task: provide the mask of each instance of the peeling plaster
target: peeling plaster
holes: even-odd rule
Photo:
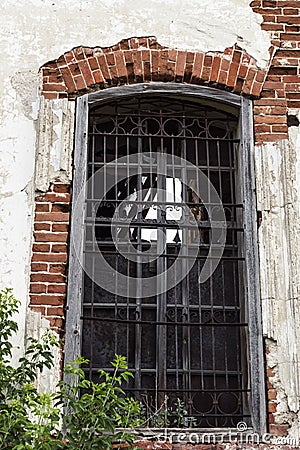
[[[66,183],[70,181],[72,176],[72,158],[74,125],[75,103],[70,102],[66,99],[60,100],[46,100],[42,98],[37,131],[37,153],[35,182],[36,190],[44,192],[48,190],[50,182],[58,176]]]
[[[195,51],[222,51],[236,42],[258,61],[259,66],[266,68],[270,43],[268,34],[260,29],[261,16],[252,12],[248,0],[215,0],[212,7],[212,0],[178,0],[161,2],[157,0],[150,2],[143,0],[82,0],[75,2],[67,0],[29,0],[17,3],[5,0],[0,4],[0,51],[4,62],[0,68],[0,90],[2,94],[0,108],[0,287],[12,286],[16,296],[23,301],[18,319],[20,331],[15,343],[17,357],[21,355],[24,340],[32,228],[34,189],[45,191],[51,179],[60,174],[68,181],[71,176],[71,154],[74,124],[74,105],[64,100],[40,103],[37,95],[39,84],[38,68],[77,45],[108,47],[127,37],[136,36],[155,35],[160,44],[173,48]],[[277,422],[289,422],[293,436],[299,434],[299,363],[300,345],[299,266],[300,256],[299,239],[300,207],[299,203],[300,183],[300,127],[289,127],[289,139],[275,144],[267,144],[256,148],[257,189],[258,209],[262,211],[262,223],[259,230],[261,290],[263,313],[263,328],[270,351],[268,358],[270,367],[274,368],[275,376],[273,381],[278,393],[278,411],[275,416]],[[26,334],[36,336],[49,325],[38,313],[30,311],[27,318]],[[54,386],[59,373],[53,371],[41,383],[44,387]],[[39,153],[35,170],[35,147]],[[300,111],[291,111],[300,118]],[[58,368],[59,352],[55,356]]]
[[[275,380],[271,380],[278,394],[277,398],[278,404],[275,416],[277,423],[288,422],[295,431],[300,424],[300,387],[299,380],[300,364],[298,355],[300,354],[300,275],[299,271],[300,249],[299,243],[300,227],[299,201],[300,189],[300,172],[299,168],[300,152],[300,127],[289,127],[289,140],[263,145],[255,149],[256,159],[257,195],[258,210],[262,211],[262,219],[259,232],[260,268],[263,321],[263,329],[270,351],[268,358],[269,366],[275,369],[276,374]]]
[[[282,376],[288,376],[288,374],[282,372],[282,363],[280,360],[280,352],[278,352],[278,341],[268,338],[266,340],[266,344],[270,352],[267,356],[267,361],[268,365],[272,370],[275,375],[269,379],[275,389],[277,396],[277,410],[275,414],[275,422],[289,424],[289,435],[299,441],[300,433],[299,404],[290,403],[284,384],[282,382]],[[295,396],[294,400],[298,400]],[[298,372],[299,370],[299,364],[298,366]]]
[[[55,392],[57,384],[60,380],[60,374],[59,367],[60,369],[61,349],[58,347],[53,347],[52,349],[53,361],[54,365],[52,369],[44,368],[43,373],[37,372],[37,376],[36,383],[38,385],[40,392]],[[26,328],[26,337],[32,337],[40,341],[44,333],[49,330],[49,321],[41,316],[41,313],[35,312],[29,310],[27,315]],[[57,339],[57,335],[54,333],[55,338]],[[57,370],[53,369],[56,368]]]
[[[30,71],[23,71],[15,73],[11,78],[11,83],[12,87],[16,90],[18,96],[19,96],[23,111],[24,115],[29,119],[36,120],[38,116],[38,86],[39,79],[37,76],[36,72],[28,70]]]
[[[35,70],[38,60],[40,65],[49,60],[54,59],[65,51],[81,44],[88,46],[111,46],[122,39],[135,36],[155,35],[161,44],[177,49],[202,51],[217,50],[222,51],[238,42],[248,53],[258,60],[259,66],[265,66],[269,57],[268,50],[270,43],[268,33],[260,29],[261,16],[253,12],[248,0],[215,0],[212,8],[211,0],[188,0],[167,0],[163,2],[156,0],[149,2],[145,0],[103,0],[97,3],[93,0],[69,1],[29,0],[23,7],[9,0],[1,3],[0,11],[3,22],[1,34],[3,38],[0,42],[0,49],[5,51],[8,39],[10,46],[7,71],[11,72],[11,66],[17,66],[23,70],[28,62],[27,68]],[[20,52],[20,43],[23,43],[23,52]]]

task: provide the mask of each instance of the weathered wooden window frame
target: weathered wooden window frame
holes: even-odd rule
[[[75,138],[73,170],[73,183],[72,204],[76,203],[80,197],[79,193],[84,189],[86,177],[87,143],[89,106],[99,103],[131,95],[147,93],[164,95],[170,94],[209,100],[222,104],[232,105],[240,108],[240,149],[241,171],[241,186],[243,195],[245,224],[244,239],[245,245],[246,299],[248,316],[249,348],[249,360],[251,387],[251,411],[253,431],[261,435],[266,432],[266,409],[264,363],[260,293],[256,203],[254,161],[253,125],[252,102],[248,99],[234,94],[203,86],[195,86],[173,83],[152,83],[146,84],[140,84],[129,86],[115,87],[82,96],[76,99],[76,113]],[[82,270],[73,243],[77,241],[77,249],[83,249],[84,223],[84,203],[71,214],[71,231],[67,299],[66,330],[64,356],[65,363],[73,360],[81,351]]]

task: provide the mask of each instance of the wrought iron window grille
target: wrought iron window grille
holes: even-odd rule
[[[99,186],[93,180],[86,189],[84,216],[72,218],[73,227],[77,228],[79,219],[84,225],[84,232],[78,237],[82,250],[82,264],[89,267],[88,273],[82,273],[75,281],[73,264],[78,256],[71,248],[66,353],[70,355],[80,348],[81,353],[91,361],[85,369],[93,380],[99,368],[109,369],[115,353],[125,355],[135,378],[125,389],[142,402],[149,411],[158,411],[166,402],[166,410],[172,411],[179,398],[183,404],[187,417],[192,417],[197,428],[233,428],[242,421],[262,432],[265,425],[263,398],[256,398],[263,387],[260,365],[262,361],[261,332],[259,325],[259,299],[255,297],[258,287],[256,259],[248,245],[256,239],[253,224],[254,200],[247,160],[251,161],[251,133],[241,132],[241,125],[249,116],[250,101],[243,100],[241,106],[228,94],[220,98],[211,97],[210,92],[180,91],[179,87],[165,91],[162,86],[142,87],[118,88],[120,95],[92,94],[83,99],[77,113],[77,169],[75,163],[74,196],[80,198],[79,190],[99,169],[103,170],[101,191],[107,194],[99,199]],[[216,270],[204,284],[197,281],[209,252],[212,226],[209,209],[216,205],[205,203],[195,192],[200,180],[190,177],[188,168],[183,161],[187,161],[201,170],[213,185],[222,201],[226,221],[227,233],[224,251]],[[174,287],[151,297],[143,295],[143,281],[163,272],[173,265],[179,253],[186,245],[197,246],[195,261],[187,275]],[[135,282],[139,293],[134,297],[128,295],[129,289],[122,296],[106,290],[94,281],[97,270],[95,255],[99,250],[113,271],[141,281]],[[130,170],[134,165],[119,163],[120,158],[130,158],[135,153],[140,164],[134,176]],[[165,177],[157,168],[164,160],[165,154],[175,162]],[[115,176],[114,186],[107,190],[105,183],[108,176]],[[160,155],[143,166],[143,155]],[[176,417],[170,412],[168,426],[176,426]],[[149,261],[134,257],[136,251],[149,257]],[[189,254],[183,252],[181,267],[189,260]],[[80,303],[73,300],[74,290],[80,294]],[[74,338],[75,329],[79,338],[71,344],[68,334]],[[111,230],[112,219],[114,226],[115,242]],[[118,284],[118,274],[111,281]],[[121,171],[124,176],[120,182],[118,177]],[[252,413],[257,405],[260,410]]]

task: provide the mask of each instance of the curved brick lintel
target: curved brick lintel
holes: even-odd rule
[[[66,98],[73,98],[95,89],[101,89],[112,86],[154,81],[187,83],[194,84],[204,84],[254,98],[259,98],[266,76],[266,72],[257,68],[255,60],[243,50],[237,46],[228,48],[223,52],[211,52],[205,53],[175,50],[161,46],[154,37],[135,38],[125,39],[112,47],[100,48],[77,47],[61,56],[56,60],[45,64],[41,68],[43,79],[42,93],[47,99]]]

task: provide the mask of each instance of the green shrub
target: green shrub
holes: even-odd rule
[[[126,359],[118,354],[112,363],[114,370],[112,374],[99,370],[99,384],[86,379],[84,372],[80,366],[88,361],[80,357],[74,362],[66,366],[65,372],[72,376],[72,383],[60,382],[55,393],[40,393],[34,384],[38,372],[43,372],[44,368],[53,368],[53,347],[60,344],[50,331],[45,333],[41,342],[31,338],[24,357],[20,358],[18,367],[13,367],[10,363],[12,346],[10,341],[12,336],[17,330],[17,324],[11,317],[17,312],[19,303],[15,298],[10,289],[0,291],[0,450],[29,450],[88,449],[107,450],[112,448],[113,443],[133,442],[133,432],[120,431],[116,428],[132,429],[139,424],[139,407],[136,401],[126,397],[121,385],[133,375],[127,369]]]
[[[139,416],[139,404],[131,398],[127,398],[120,385],[128,380],[133,375],[127,371],[127,364],[126,359],[122,356],[116,354],[116,358],[112,363],[114,370],[112,374],[102,370],[99,371],[99,382],[97,383],[87,380],[84,373],[80,366],[88,361],[80,357],[72,364],[66,366],[65,373],[73,375],[75,381],[73,385],[67,384],[63,381],[60,384],[60,403],[65,406],[67,413],[63,419],[63,429],[65,430],[68,441],[68,448],[73,449],[79,448],[96,449],[111,449],[113,442],[127,442],[132,444],[134,435],[125,431],[119,431],[115,428],[120,428],[133,429],[141,422],[135,417]],[[84,390],[83,395],[79,395],[80,390]]]
[[[44,335],[41,343],[34,339],[30,341],[24,357],[20,358],[18,367],[14,367],[10,364],[12,345],[10,341],[12,336],[17,330],[17,323],[12,320],[12,315],[17,312],[19,303],[15,298],[10,289],[0,291],[0,322],[1,326],[0,333],[0,449],[13,449],[17,450],[26,449],[50,449],[55,448],[52,435],[59,423],[59,409],[52,406],[52,394],[40,394],[34,385],[38,371],[42,372],[45,367],[49,368],[53,365],[52,347],[58,344],[53,335],[49,332]]]

